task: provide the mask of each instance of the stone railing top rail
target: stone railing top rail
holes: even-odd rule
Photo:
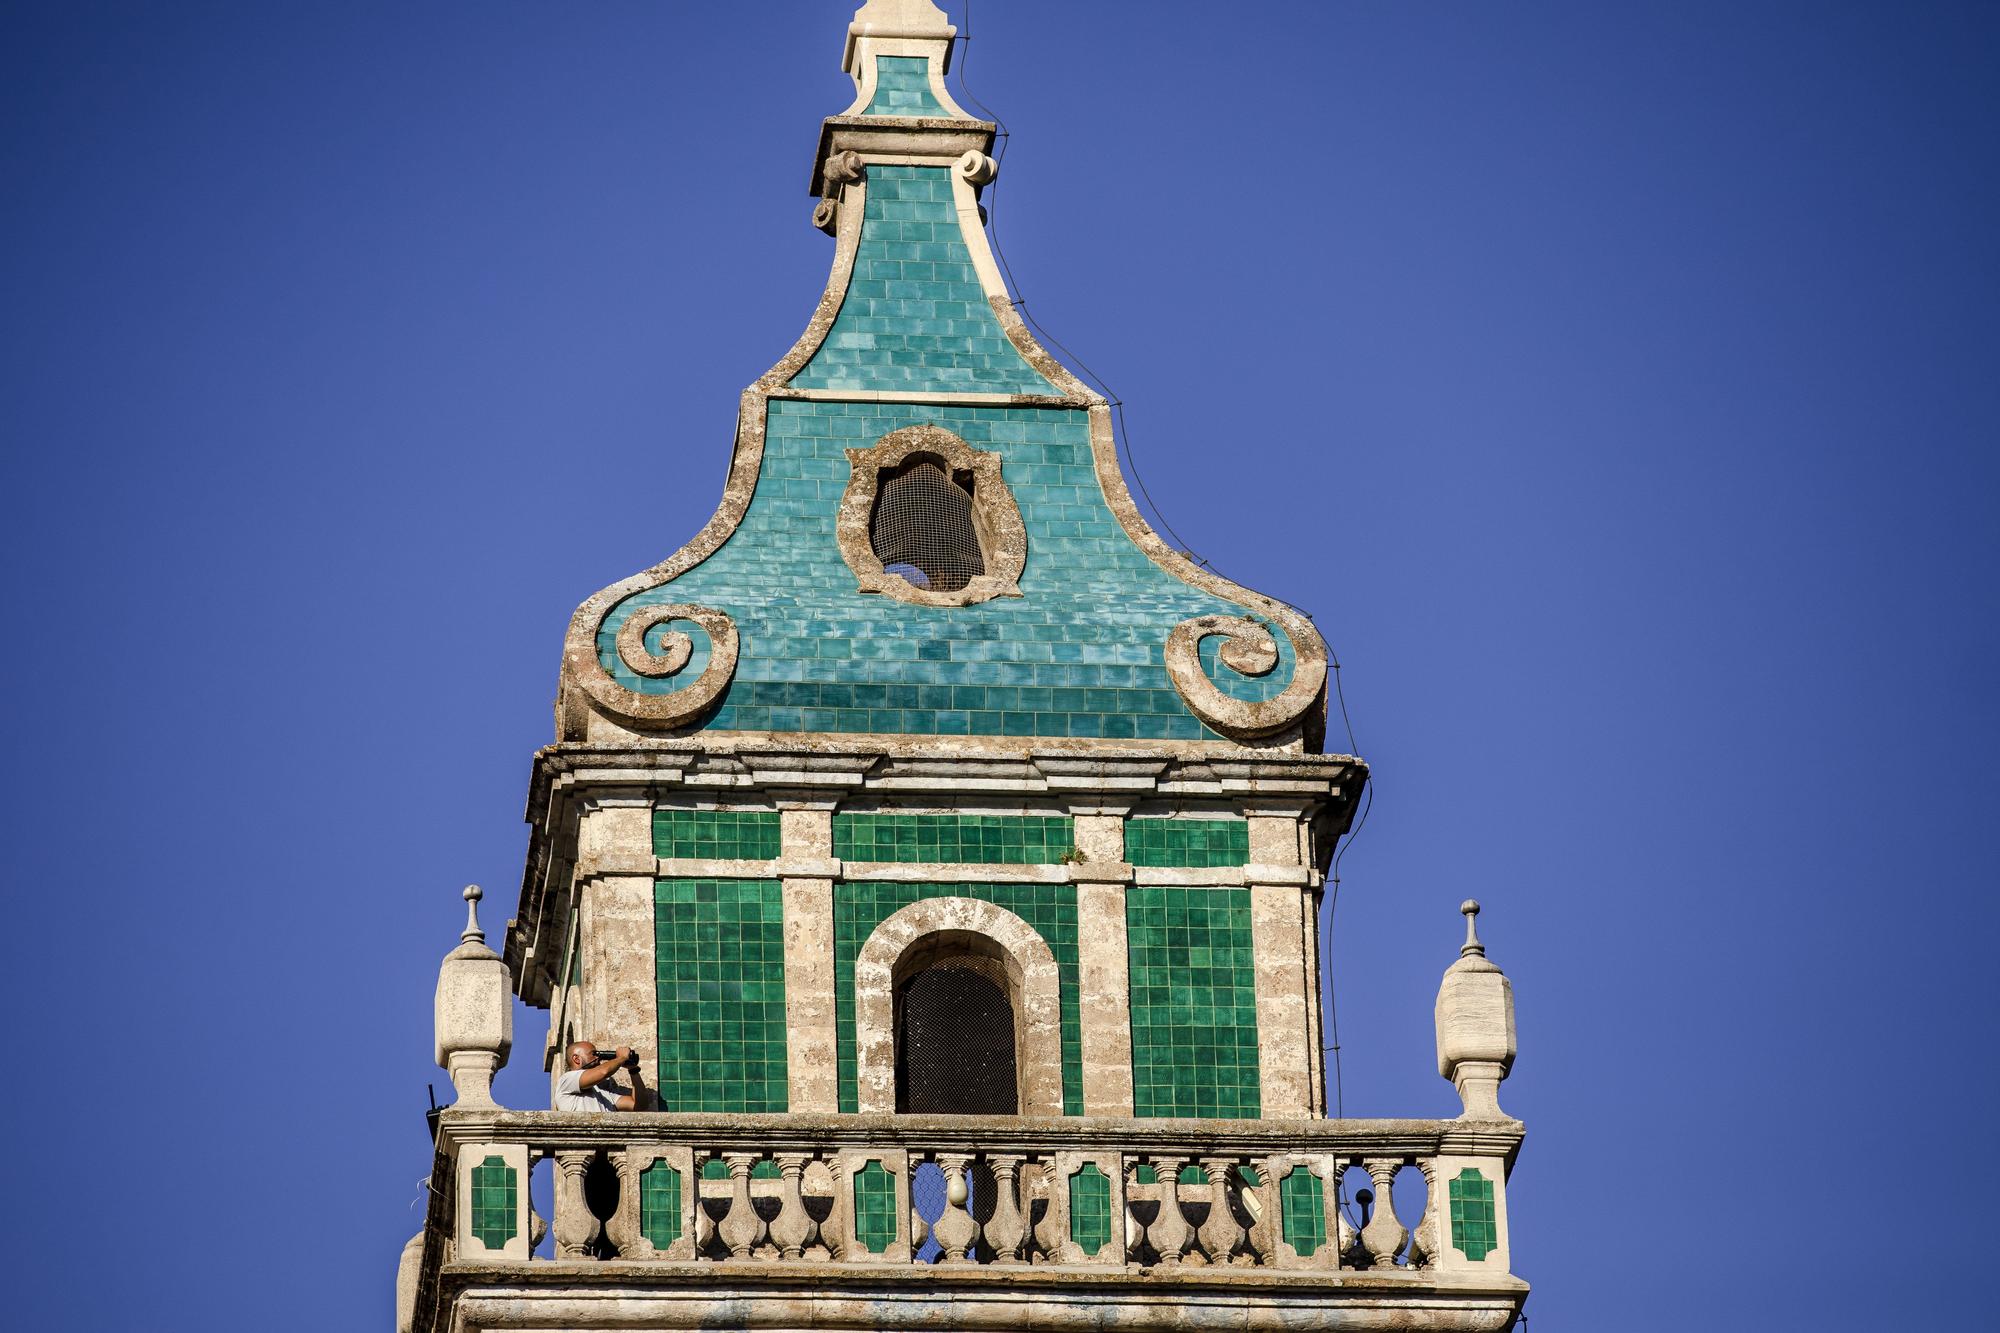
[[[1520,1121],[1385,1119],[1303,1120],[1215,1120],[1088,1117],[963,1117],[957,1116],[650,1113],[575,1113],[447,1109],[440,1120],[440,1144],[527,1142],[538,1148],[599,1148],[649,1143],[765,1151],[845,1146],[877,1148],[910,1146],[928,1150],[1013,1151],[1115,1149],[1139,1155],[1325,1153],[1353,1156],[1424,1156],[1447,1154],[1513,1158],[1525,1131]]]

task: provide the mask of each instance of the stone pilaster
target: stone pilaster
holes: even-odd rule
[[[1300,814],[1296,809],[1248,809],[1250,861],[1243,870],[1250,898],[1258,1031],[1261,1115],[1266,1118],[1297,1118],[1315,1115],[1321,1101],[1314,1088],[1311,1015],[1314,990],[1308,909],[1310,874],[1302,863]]]
[[[648,1088],[658,1087],[658,1036],[654,890],[656,861],[653,855],[650,800],[594,801],[579,818],[577,899],[579,904],[581,963],[580,1009],[573,1024],[576,1039],[596,1041],[600,1046],[629,1045],[640,1054],[642,1072]],[[559,1053],[555,1062],[558,1073],[563,1064]]]
[[[1083,861],[1073,869],[1077,899],[1083,1097],[1085,1114],[1131,1116],[1134,1103],[1129,992],[1129,963],[1125,891],[1132,873],[1124,858],[1124,821],[1127,808],[1121,804],[1072,805],[1076,850]]]
[[[781,797],[781,873],[784,910],[786,1016],[788,1027],[787,1060],[789,1109],[794,1112],[838,1112],[837,1041],[835,1009],[833,884],[839,864],[832,860],[832,802],[822,798],[791,801]]]

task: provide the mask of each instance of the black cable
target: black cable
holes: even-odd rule
[[[997,230],[997,200],[1001,167],[1012,137],[1004,121],[971,92],[966,80],[972,25],[972,4],[966,0],[964,32],[957,39],[962,44],[957,65],[959,92],[996,127],[995,179],[987,186],[985,221],[991,244],[1010,302],[1041,340],[1055,349],[1103,394],[1112,410],[1116,444],[1145,503],[1158,524],[1188,558],[1200,566],[1218,572],[1210,561],[1199,555],[1175,529],[1151,497],[1130,446],[1123,400],[1112,387],[1034,317],[1007,260]]]

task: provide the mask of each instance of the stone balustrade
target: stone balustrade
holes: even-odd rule
[[[439,1138],[439,1231],[450,1236],[453,1263],[919,1265],[1107,1269],[1139,1274],[1211,1268],[1279,1270],[1332,1277],[1344,1271],[1421,1282],[1446,1274],[1501,1278],[1509,1272],[1504,1184],[1522,1129],[1512,1120],[1180,1121],[1018,1117],[589,1115],[474,1110],[447,1112]],[[544,1159],[552,1164],[554,1210],[550,1259],[534,1254],[543,1226],[529,1202],[529,1173]],[[1422,1173],[1421,1209],[1408,1206],[1416,1178],[1406,1178],[1401,1216],[1391,1183],[1405,1166]]]

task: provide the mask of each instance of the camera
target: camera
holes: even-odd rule
[[[597,1049],[593,1048],[593,1063],[598,1064],[614,1062],[616,1058],[616,1052]],[[636,1067],[639,1063],[639,1056],[637,1051],[632,1051],[623,1063],[624,1066]]]

